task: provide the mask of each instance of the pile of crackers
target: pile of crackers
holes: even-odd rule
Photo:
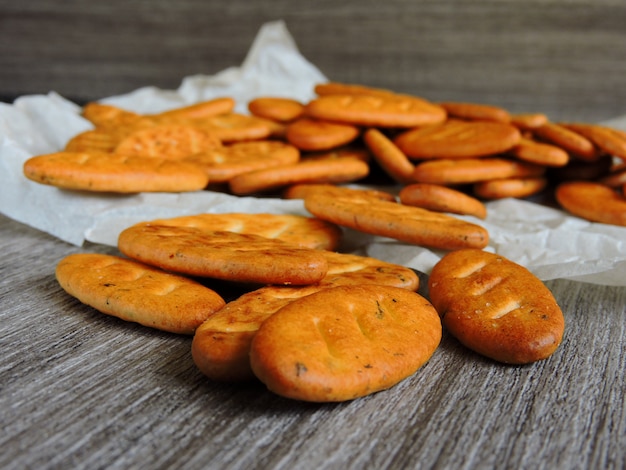
[[[315,86],[316,97],[306,104],[288,98],[260,97],[248,102],[249,114],[234,113],[235,101],[227,96],[155,114],[139,114],[96,102],[86,104],[82,113],[95,127],[72,138],[62,151],[29,159],[23,168],[26,176],[35,181],[68,189],[129,193],[151,191],[224,191],[236,195],[285,196],[290,186],[305,183],[341,184],[366,182],[381,176],[403,188],[399,202],[433,211],[485,216],[483,201],[507,197],[523,198],[554,190],[557,203],[569,212],[592,221],[626,226],[626,132],[596,124],[552,122],[542,113],[514,114],[494,105],[452,102],[434,103],[419,97],[358,85],[329,82]]]
[[[72,138],[62,151],[33,157],[24,164],[24,174],[33,181],[72,190],[130,193],[149,191],[221,191],[237,196],[251,195],[301,199],[311,216],[264,214],[201,214],[141,222],[125,229],[118,238],[119,256],[82,253],[63,258],[55,270],[60,286],[72,296],[106,314],[172,333],[192,335],[192,361],[207,378],[220,381],[260,380],[271,390],[288,398],[318,402],[349,400],[389,388],[417,371],[435,353],[445,328],[472,351],[506,364],[523,364],[549,358],[561,343],[564,330],[563,314],[548,289],[528,269],[484,250],[490,237],[479,221],[488,215],[484,201],[506,197],[527,197],[551,190],[562,208],[593,221],[626,226],[626,133],[603,126],[579,123],[554,123],[541,113],[514,115],[499,107],[472,103],[434,103],[422,98],[364,86],[331,82],[315,86],[316,98],[307,103],[279,97],[258,97],[248,104],[249,114],[235,114],[233,98],[220,98],[156,114],[139,114],[101,103],[87,103],[82,113],[95,127]],[[448,252],[429,276],[429,299],[418,294],[419,276],[408,268],[364,256],[337,252],[346,228]],[[394,193],[366,187],[372,176],[394,183]],[[225,294],[236,284],[238,295]]]

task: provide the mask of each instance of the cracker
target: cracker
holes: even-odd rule
[[[461,191],[441,185],[422,183],[413,183],[402,188],[398,196],[401,203],[406,205],[415,206],[438,212],[445,212],[463,215],[472,215],[481,219],[485,219],[487,214],[486,206],[479,200]]]
[[[225,303],[221,296],[212,290],[188,278],[171,274],[144,264],[112,255],[79,253],[67,256],[58,263],[56,269],[56,277],[61,287],[70,295],[101,312],[131,322],[169,332],[183,334],[193,334],[198,326],[214,313],[223,307]]]
[[[359,128],[353,125],[347,124],[335,123],[303,117],[288,125],[286,131],[286,140],[301,150],[306,151],[320,151],[332,149],[343,146],[352,142],[359,136],[360,132]]]
[[[522,138],[519,143],[512,147],[507,153],[512,156],[519,159],[530,163],[552,167],[561,167],[567,164],[570,159],[569,154],[559,146],[538,142],[532,139]]]
[[[163,219],[159,219],[146,222],[155,225],[161,225],[183,227],[192,227],[206,232],[225,231],[250,234],[277,239],[300,246],[314,249],[327,250],[335,250],[341,241],[342,230],[337,226],[321,219],[292,214],[248,213],[203,213]]]
[[[413,374],[432,356],[441,339],[441,325],[437,314],[428,301],[416,293],[389,286],[347,286],[321,290],[286,305],[264,322],[252,341],[250,353],[251,366],[256,376],[273,392],[292,399],[315,402],[334,402],[350,400],[389,388]]]
[[[209,118],[218,115],[231,113],[235,106],[235,100],[230,97],[218,97],[216,98],[195,103],[189,105],[181,106],[162,112],[149,115],[147,116],[158,121],[168,121],[195,120]]]
[[[519,113],[511,115],[511,124],[517,127],[522,131],[531,131],[545,124],[549,121],[547,115],[540,113]]]
[[[528,177],[526,178],[513,178],[497,179],[475,183],[472,189],[474,194],[478,197],[484,199],[500,199],[509,197],[512,198],[525,198],[539,193],[545,189],[548,183],[547,178],[543,177]]]
[[[229,181],[229,187],[231,192],[236,195],[245,195],[270,191],[280,189],[294,184],[305,183],[345,183],[360,180],[369,174],[369,164],[350,157],[336,159],[307,161],[303,160],[295,164],[285,165],[249,172],[236,176]]]
[[[396,146],[394,142],[378,129],[374,128],[370,128],[364,133],[363,138],[365,143],[382,169],[393,179],[397,182],[404,184],[412,182],[414,169],[414,165],[400,149]]]
[[[369,127],[389,127],[406,128],[443,122],[446,118],[445,109],[422,98],[404,95],[332,94],[327,94],[314,99],[306,105],[306,115],[317,119]]]
[[[603,125],[583,123],[563,123],[562,125],[568,129],[578,133],[588,139],[602,151],[620,158],[626,161],[626,134],[615,129]]]
[[[272,167],[296,163],[300,160],[300,153],[297,148],[285,142],[266,140],[236,142],[190,156],[188,160],[203,167],[212,183],[226,183],[239,174]]]
[[[507,123],[511,121],[511,116],[507,110],[498,106],[484,104],[480,103],[464,102],[449,101],[447,102],[441,102],[438,104],[445,109],[449,118],[457,118],[467,120],[480,120],[502,122]]]
[[[212,278],[229,281],[265,284],[303,285],[316,283],[326,275],[328,267],[326,259],[320,251],[295,245],[276,239],[270,239],[258,235],[221,231],[209,232],[192,227],[157,225],[142,223],[129,227],[121,232],[118,239],[118,249],[130,258],[174,272],[195,276]]]
[[[330,82],[320,83],[315,85],[314,90],[316,94],[321,96],[326,95],[344,95],[349,94],[383,96],[395,95],[395,93],[390,90],[352,83]]]
[[[244,141],[265,139],[271,136],[275,128],[267,120],[234,112],[210,117],[200,120],[196,120],[196,125],[214,135],[224,143],[231,143]]]
[[[431,126],[426,126],[406,131],[395,138],[395,143],[409,158],[418,160],[429,159],[474,158],[494,155],[508,150],[518,143],[521,138],[520,131],[513,125],[501,122],[448,120],[444,123]]]
[[[322,160],[333,160],[339,158],[353,158],[368,163],[371,161],[371,152],[366,148],[362,147],[358,145],[350,145],[339,147],[324,151],[304,152],[301,154],[303,161]]]
[[[97,102],[90,102],[84,105],[81,112],[81,116],[88,120],[97,127],[103,127],[107,128],[116,127],[121,127],[134,124],[141,118],[141,115],[137,113],[123,109],[113,105]]]
[[[614,189],[603,184],[587,181],[572,181],[563,183],[557,186],[555,193],[557,201],[562,208],[575,215],[590,221],[621,226],[626,226],[626,198]]]
[[[539,139],[558,146],[562,148],[575,158],[587,161],[593,161],[598,159],[601,154],[591,140],[590,140],[579,133],[569,129],[562,125],[555,123],[550,122],[538,127],[533,130],[533,135]]]
[[[425,161],[417,165],[414,172],[414,178],[415,182],[446,185],[465,184],[495,179],[521,177],[540,176],[544,174],[546,170],[545,166],[498,157],[483,157],[481,158],[453,159],[441,159]]]
[[[500,362],[512,364],[523,364],[545,359],[554,353],[562,341],[565,324],[563,314],[551,292],[540,280],[524,267],[496,254],[470,249],[448,253],[434,266],[429,279],[429,292],[430,300],[441,316],[444,327],[465,346],[485,356]]]
[[[480,226],[449,215],[392,202],[358,197],[315,194],[304,199],[306,209],[317,217],[362,232],[387,237],[417,245],[448,250],[452,250],[467,247],[485,247],[490,239],[487,230]]]
[[[284,97],[263,96],[252,99],[248,104],[248,109],[253,115],[264,118],[284,123],[293,121],[301,117],[304,112],[304,106],[299,100]]]
[[[96,128],[79,133],[72,137],[66,144],[63,150],[69,152],[103,152],[110,153],[114,151],[122,137],[120,133],[110,128]]]
[[[183,192],[203,190],[210,180],[202,168],[195,164],[152,157],[136,157],[100,152],[58,152],[33,157],[27,160],[23,167],[24,175],[29,179],[42,184],[50,185],[65,189],[102,192],[130,193],[143,192]]]
[[[175,160],[185,158],[203,152],[221,147],[222,143],[215,135],[193,126],[174,124],[163,124],[158,126],[143,129],[133,132],[119,142],[115,149],[115,153],[131,156],[150,157],[155,157]]]

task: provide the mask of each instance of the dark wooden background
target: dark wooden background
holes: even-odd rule
[[[56,92],[78,102],[124,93],[149,84],[169,89],[178,87],[182,78],[192,74],[213,74],[228,67],[240,65],[261,25],[268,21],[283,19],[302,53],[330,79],[384,87],[437,100],[463,100],[497,104],[515,111],[543,111],[555,120],[604,120],[626,113],[626,0],[457,0],[306,0],[214,1],[200,0],[110,0],[99,2],[84,0],[0,0],[0,97],[7,102],[22,94]]]

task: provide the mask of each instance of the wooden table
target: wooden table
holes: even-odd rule
[[[311,404],[284,399],[269,392],[259,383],[223,384],[210,382],[195,368],[190,355],[191,338],[158,332],[101,314],[63,293],[54,277],[54,265],[64,256],[77,251],[114,252],[112,248],[93,244],[80,249],[0,215],[0,240],[3,254],[0,269],[0,338],[2,361],[0,376],[0,468],[89,468],[264,468],[288,469],[411,468],[619,469],[626,467],[625,369],[626,355],[626,289],[559,280],[547,282],[563,310],[567,324],[563,344],[549,360],[521,367],[498,364],[472,354],[446,334],[438,350],[422,369],[393,388],[355,401],[336,404]]]

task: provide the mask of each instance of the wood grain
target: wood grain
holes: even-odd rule
[[[168,89],[177,88],[185,75],[211,74],[241,63],[262,23],[282,18],[303,54],[330,79],[372,85],[423,96],[436,101],[471,101],[502,106],[514,112],[544,112],[555,120],[601,121],[623,114],[626,101],[626,3],[621,0],[535,0],[520,2],[509,0],[444,0],[334,1],[275,0],[221,2],[198,0],[171,1],[112,0],[98,4],[77,0],[30,0],[26,2],[0,0],[0,96],[7,101],[24,94],[54,91],[80,103],[152,85]]]
[[[564,311],[567,324],[565,341],[549,360],[522,367],[503,366],[473,355],[447,335],[429,363],[408,379],[389,390],[348,403],[317,405],[290,401],[271,394],[259,384],[233,385],[213,383],[202,377],[190,360],[190,338],[163,333],[103,315],[64,294],[54,279],[54,266],[63,256],[76,251],[115,252],[112,248],[91,244],[79,249],[0,215],[0,240],[5,255],[0,266],[0,411],[0,468],[221,468],[278,468],[364,469],[393,468],[483,468],[620,469],[626,465],[625,363],[626,359],[626,287],[609,287],[560,280],[547,283]]]

